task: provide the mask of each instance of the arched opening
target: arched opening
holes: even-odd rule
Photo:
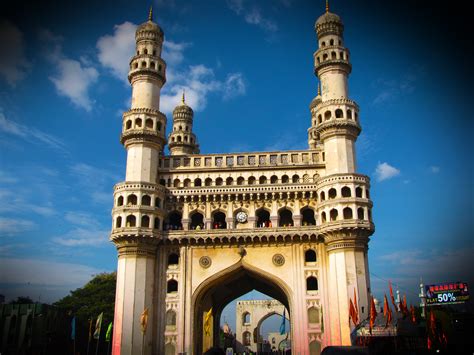
[[[248,312],[244,312],[242,315],[242,324],[250,324],[251,320],[251,314]]]
[[[163,186],[166,186],[166,182],[165,179],[160,179],[159,184]]]
[[[259,184],[265,184],[267,183],[267,179],[266,176],[260,176],[259,180]]]
[[[308,263],[312,262],[316,262],[317,260],[316,252],[312,249],[308,249],[305,253],[305,262]]]
[[[182,229],[182,214],[176,211],[172,211],[168,216],[166,229],[171,230],[177,230]]]
[[[269,297],[280,302],[286,309],[286,314],[289,319],[291,309],[289,305],[289,289],[286,284],[275,275],[271,275],[253,266],[247,266],[244,259],[226,269],[214,274],[204,281],[194,292],[191,303],[192,315],[192,322],[194,329],[192,342],[194,346],[193,353],[200,354],[212,347],[220,347],[220,327],[223,323],[222,315],[227,314],[224,308],[232,301],[246,295],[240,299],[249,299],[250,291],[264,294],[260,297],[268,298]],[[238,317],[237,322],[241,327],[236,336],[238,341],[243,344],[242,334],[247,331],[251,334],[250,342],[255,345],[254,339],[262,339],[259,329],[261,322],[257,325],[257,330],[246,328],[243,324],[243,318]],[[251,317],[251,321],[258,322]],[[267,315],[271,316],[274,312]],[[241,353],[246,350],[242,349]]]
[[[126,127],[127,131],[129,129],[131,129],[132,125],[132,121],[130,120],[129,119],[126,123]]]
[[[352,112],[349,108],[347,111],[347,117],[348,119],[352,119]]]
[[[319,309],[318,309],[315,307],[310,307],[308,310],[308,322],[311,324],[316,324],[320,322],[320,314]]]
[[[318,124],[321,124],[322,122],[322,116],[320,113],[318,116]]]
[[[141,128],[142,126],[142,120],[139,118],[138,117],[135,121],[135,127]]]
[[[161,218],[155,217],[154,222],[154,229],[158,229],[159,230],[161,228],[160,223],[161,222],[160,219]]]
[[[347,207],[343,209],[343,218],[346,219],[352,219],[353,217],[353,212],[351,208],[349,207]]]
[[[328,194],[328,198],[331,199],[335,199],[337,195],[337,192],[335,188],[331,188],[330,190],[329,188]]]
[[[156,127],[157,131],[161,131],[162,127],[162,126],[161,122],[157,122],[157,129]]]
[[[245,346],[250,346],[251,344],[251,333],[249,331],[245,331],[244,333],[243,331],[242,338],[243,339],[242,344]]]
[[[331,209],[330,212],[330,220],[332,221],[336,221],[338,217],[338,210],[336,209]]]
[[[331,110],[330,112],[329,110],[324,113],[324,118],[325,120],[329,120],[331,117]]]
[[[255,185],[256,179],[255,177],[251,176],[248,178],[248,184],[251,185]]]
[[[200,178],[196,178],[194,181],[194,185],[195,187],[199,187],[202,186],[202,182]]]
[[[168,255],[168,267],[173,266],[175,266],[179,264],[179,256],[178,254],[173,252]]]
[[[284,208],[280,210],[278,214],[279,218],[279,225],[280,227],[284,227],[293,226],[292,212],[288,209],[286,208]]]
[[[166,313],[165,321],[166,327],[168,330],[175,329],[176,325],[176,313],[175,311],[170,309]],[[172,354],[174,355],[174,353]]]
[[[238,177],[237,180],[237,185],[243,185],[244,183],[244,178],[242,177]]]
[[[204,228],[204,215],[199,212],[194,212],[191,216],[191,226],[190,224],[191,229],[200,229]]]
[[[126,227],[135,227],[136,225],[136,217],[133,215],[128,215],[126,218]]]
[[[341,189],[341,196],[345,198],[347,197],[351,197],[351,189],[349,187],[345,186]]]
[[[330,46],[333,46],[334,45],[334,41],[332,38],[330,41]]]
[[[180,187],[180,180],[178,179],[174,179],[173,183],[173,187],[177,188]]]
[[[183,185],[186,189],[187,188],[191,187],[191,180],[188,178],[187,178],[183,181]]]
[[[281,182],[287,184],[285,183],[289,183],[289,177],[287,175],[283,175],[281,178]]]
[[[228,177],[226,180],[226,185],[232,185],[233,183],[233,179],[232,177]]]
[[[127,197],[127,205],[137,205],[137,196],[133,194],[132,194]]]
[[[333,59],[333,60],[337,59],[337,56],[336,52],[332,51],[334,52],[331,52],[331,59]]]
[[[362,198],[362,189],[361,187],[357,187],[355,191],[357,199],[358,198]]]
[[[315,215],[313,209],[307,207],[303,209],[302,209],[301,213],[302,217],[302,225],[305,226],[311,226],[316,225]]]
[[[178,282],[176,280],[172,279],[170,279],[167,283],[167,293],[174,293],[178,292]]]
[[[318,281],[316,277],[312,276],[311,276],[306,279],[306,290],[309,291],[317,291],[318,289]]]
[[[340,109],[336,109],[335,114],[336,118],[343,118],[343,111]]]
[[[218,211],[213,214],[213,225],[212,223],[213,229],[227,229],[226,216],[223,212],[220,211]]]
[[[292,176],[292,182],[294,183],[298,183],[299,181],[299,176],[296,174]]]
[[[358,219],[360,220],[364,220],[365,218],[364,208],[360,207],[357,210]]]
[[[119,215],[116,219],[116,223],[115,227],[117,228],[121,228],[122,224],[122,217],[120,216]]]
[[[310,351],[310,355],[320,355],[321,353],[321,345],[318,341],[314,340],[309,344]]]
[[[117,200],[117,206],[123,206],[124,200],[123,196],[119,196]]]
[[[323,190],[320,194],[320,201],[324,201],[325,199],[325,193]]]
[[[155,200],[155,206],[159,208],[161,207],[161,199],[157,197]]]
[[[142,202],[141,204],[145,206],[151,206],[151,197],[148,195],[143,195],[142,198]]]
[[[141,219],[141,227],[145,228],[149,228],[150,226],[150,217],[146,215],[143,215]]]
[[[257,223],[257,227],[271,227],[270,214],[266,209],[262,208],[261,208],[256,211]]]
[[[149,129],[153,129],[153,120],[151,119],[146,119],[145,123],[145,127]]]
[[[326,214],[326,212],[322,212],[321,215],[321,221],[322,223],[326,223],[327,219]]]
[[[206,178],[205,181],[205,186],[211,186],[212,184],[212,179],[210,178]]]
[[[276,175],[272,175],[270,179],[270,183],[272,184],[276,184],[278,181],[278,177]]]
[[[223,179],[219,177],[217,179],[216,177],[215,184],[217,186],[222,186],[223,184]]]
[[[165,346],[165,355],[175,355],[176,353],[175,345],[171,343],[167,343]]]

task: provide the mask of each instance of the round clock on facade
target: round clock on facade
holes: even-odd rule
[[[247,221],[247,214],[245,212],[241,211],[239,212],[238,212],[236,216],[236,220],[241,223],[243,223]]]

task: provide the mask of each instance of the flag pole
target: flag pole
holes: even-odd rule
[[[110,341],[108,342],[107,355],[109,355],[110,351],[110,344],[111,342]]]
[[[97,340],[96,351],[95,355],[98,355],[98,351],[100,340],[100,329],[99,327],[99,332]]]
[[[89,319],[89,333],[88,340],[87,351],[87,355],[89,355],[90,346],[91,338],[91,333],[92,323],[92,319],[93,318]]]

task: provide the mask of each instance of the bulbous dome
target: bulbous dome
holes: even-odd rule
[[[310,104],[310,109],[312,109],[316,107],[316,106],[322,102],[321,96],[320,95],[316,95],[318,96],[314,97]]]
[[[188,115],[193,116],[193,111],[191,107],[186,104],[185,99],[185,95],[183,91],[183,93],[182,100],[180,104],[174,108],[173,112],[173,116],[179,116],[183,115],[190,116]]]
[[[328,11],[318,18],[315,24],[315,26],[317,26],[324,23],[334,22],[338,22],[342,24],[342,21],[340,17],[336,14]]]
[[[161,35],[163,35],[163,32],[159,25],[151,20],[148,20],[148,21],[138,26],[136,31],[137,33],[143,31],[151,32],[155,32]]]

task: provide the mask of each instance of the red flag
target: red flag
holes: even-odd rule
[[[375,323],[375,318],[376,320],[377,313],[373,296],[371,296],[370,316],[369,328],[370,334],[372,334],[372,330]]]
[[[392,321],[392,313],[389,305],[388,300],[386,295],[384,295],[384,306],[383,313],[385,318],[386,316],[386,323],[385,328],[389,327],[388,326]]]
[[[358,306],[357,298],[356,294],[356,290],[354,287],[354,300],[355,316],[355,322],[356,324],[354,325],[358,324],[359,311]]]
[[[397,309],[398,311],[398,307],[397,307],[393,293],[392,284],[391,286],[391,281],[389,281],[389,289],[390,293],[391,301],[396,311]]]
[[[434,337],[436,330],[436,322],[435,317],[433,311],[430,311],[430,317],[428,325],[429,323],[429,331]]]
[[[413,323],[416,323],[416,320],[415,309],[413,305],[411,305],[410,308],[411,319]]]
[[[406,297],[406,294],[404,294],[403,301],[403,309],[405,314],[409,313],[408,312],[407,303]]]
[[[350,326],[350,321],[352,318],[352,322],[354,323],[354,327],[357,324],[355,319],[356,317],[356,313],[352,299],[350,299],[349,310],[349,324]]]

